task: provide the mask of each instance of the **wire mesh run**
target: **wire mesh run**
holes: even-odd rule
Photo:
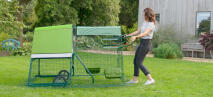
[[[74,50],[75,54],[79,56],[83,63],[89,71],[89,72],[82,67],[82,63],[75,58],[74,61],[74,74],[72,84],[78,86],[84,84],[90,84],[91,77],[87,77],[88,73],[90,72],[94,77],[94,84],[92,85],[103,85],[108,86],[115,85],[119,85],[123,84],[124,80],[123,63],[123,57],[122,52],[121,41],[120,36],[116,35],[78,35],[75,33],[73,37]]]
[[[65,84],[68,82],[63,82],[64,81],[68,81],[70,79],[69,77],[71,65],[71,60],[73,59],[69,58],[51,58],[53,59],[49,58],[51,59],[31,59],[30,74],[28,80],[28,85],[32,85],[30,86],[37,85],[41,85],[45,86],[45,85],[49,86],[50,84],[50,86],[56,84],[54,85],[61,84]],[[67,76],[68,79],[62,80],[62,82],[55,82],[54,81],[58,76],[60,71],[63,71],[61,70],[68,72],[69,74]]]
[[[123,39],[121,36],[121,31],[120,27],[79,27],[79,30],[74,27],[73,31],[72,36],[68,35],[72,40],[72,42],[67,42],[72,48],[72,50],[68,47],[68,51],[73,51],[72,52],[72,57],[52,57],[38,58],[31,58],[31,60],[28,81],[28,86],[62,86],[81,87],[85,87],[92,86],[90,87],[103,86],[119,86],[124,85],[123,57],[122,52]]]

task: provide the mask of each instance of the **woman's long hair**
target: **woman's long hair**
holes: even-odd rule
[[[145,8],[144,10],[144,14],[145,20],[149,21],[150,22],[154,22],[155,25],[156,23],[156,16],[154,11],[150,8]]]

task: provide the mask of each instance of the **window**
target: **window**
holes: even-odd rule
[[[154,14],[156,15],[156,19],[159,24],[160,22],[160,14]]]
[[[197,12],[196,27],[196,31],[195,35],[198,36],[202,33],[210,33],[211,26],[210,28],[211,22],[211,12]]]

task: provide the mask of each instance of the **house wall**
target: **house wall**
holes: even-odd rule
[[[197,11],[211,11],[211,32],[213,29],[213,0],[139,0],[139,8],[138,23],[138,27],[142,27],[141,26],[144,20],[143,13],[143,9],[147,8],[148,7],[152,8],[156,13],[160,13],[160,26],[165,26],[170,25],[174,26],[175,30],[179,32],[180,33],[187,33],[193,35],[195,35],[196,23],[196,15]]]

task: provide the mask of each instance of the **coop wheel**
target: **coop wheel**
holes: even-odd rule
[[[67,81],[69,78],[69,72],[66,70],[61,70],[58,74],[58,76],[63,76]]]
[[[65,77],[61,76],[58,76],[54,78],[53,83],[66,83],[66,81]]]

